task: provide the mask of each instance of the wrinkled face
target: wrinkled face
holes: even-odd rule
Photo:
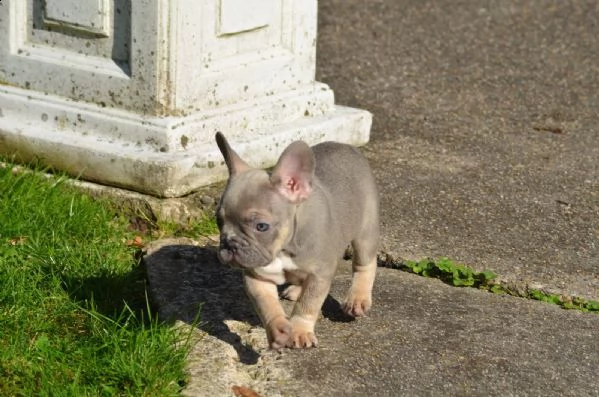
[[[294,205],[277,192],[270,182],[268,174],[261,170],[249,170],[230,179],[217,210],[217,221],[220,232],[220,244],[218,256],[221,262],[236,267],[248,269],[265,266],[274,260],[289,239],[293,227]]]

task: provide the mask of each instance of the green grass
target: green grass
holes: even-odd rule
[[[160,323],[152,317],[147,302],[144,278],[134,247],[127,243],[133,236],[127,221],[118,215],[108,203],[95,200],[66,186],[62,177],[45,179],[36,173],[12,174],[10,167],[0,168],[0,396],[177,396],[185,382],[184,365],[188,347],[181,332]]]
[[[191,221],[187,224],[183,225],[176,223],[162,220],[160,221],[155,221],[145,220],[152,226],[150,226],[152,238],[159,239],[167,236],[172,237],[188,237],[196,240],[199,237],[208,237],[215,238],[219,233],[215,217],[207,215],[201,218]]]
[[[427,258],[417,261],[408,260],[404,261],[396,261],[390,258],[381,262],[382,266],[401,270],[427,277],[436,278],[448,284],[459,287],[472,287],[485,290],[497,294],[507,294],[540,301],[557,305],[565,309],[573,309],[588,312],[599,313],[599,302],[578,297],[569,297],[548,293],[538,289],[530,289],[523,291],[497,282],[497,276],[494,272],[488,271],[477,272],[463,264],[457,263],[447,258],[440,258],[436,260]]]

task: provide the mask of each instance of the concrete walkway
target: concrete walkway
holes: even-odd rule
[[[383,229],[385,248],[406,257],[447,256],[479,268],[493,269],[505,276],[541,284],[548,288],[599,299],[599,10],[596,2],[587,0],[522,2],[514,0],[495,2],[436,0],[391,1],[323,0],[320,9],[319,78],[334,88],[338,102],[369,109],[375,114],[371,143],[366,149],[382,189]]]
[[[382,192],[383,251],[402,258],[446,256],[480,270],[489,269],[518,286],[599,300],[599,7],[595,0],[514,1],[436,0],[321,0],[318,51],[318,79],[333,86],[339,103],[371,110],[374,114],[372,142],[363,149],[372,164]],[[149,251],[145,259],[155,302],[163,315],[190,322],[200,302],[204,302],[200,342],[194,351],[188,395],[234,395],[231,386],[245,386],[263,395],[321,396],[599,396],[599,315],[564,310],[554,305],[448,285],[395,270],[380,267],[371,315],[349,323],[338,316],[338,304],[349,284],[348,264],[343,265],[316,329],[321,347],[305,351],[267,352],[264,333],[241,291],[238,274],[216,264],[213,251],[178,240]]]

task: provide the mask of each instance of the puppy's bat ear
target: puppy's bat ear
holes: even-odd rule
[[[312,181],[314,177],[314,172],[315,162],[314,155],[310,147],[304,141],[297,141],[290,144],[284,151],[280,157],[271,175],[270,179],[271,183],[281,194],[294,203],[298,203],[306,199],[310,194],[312,190]]]
[[[229,172],[230,176],[234,176],[241,173],[245,172],[251,168],[245,161],[241,159],[237,153],[231,148],[223,134],[221,132],[217,132],[215,136],[216,141],[219,148],[223,156]]]

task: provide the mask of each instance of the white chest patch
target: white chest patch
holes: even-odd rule
[[[263,267],[255,268],[253,270],[255,274],[261,278],[275,283],[279,285],[286,283],[285,271],[290,271],[297,270],[298,268],[291,258],[285,255],[281,255],[275,259],[269,264]]]

